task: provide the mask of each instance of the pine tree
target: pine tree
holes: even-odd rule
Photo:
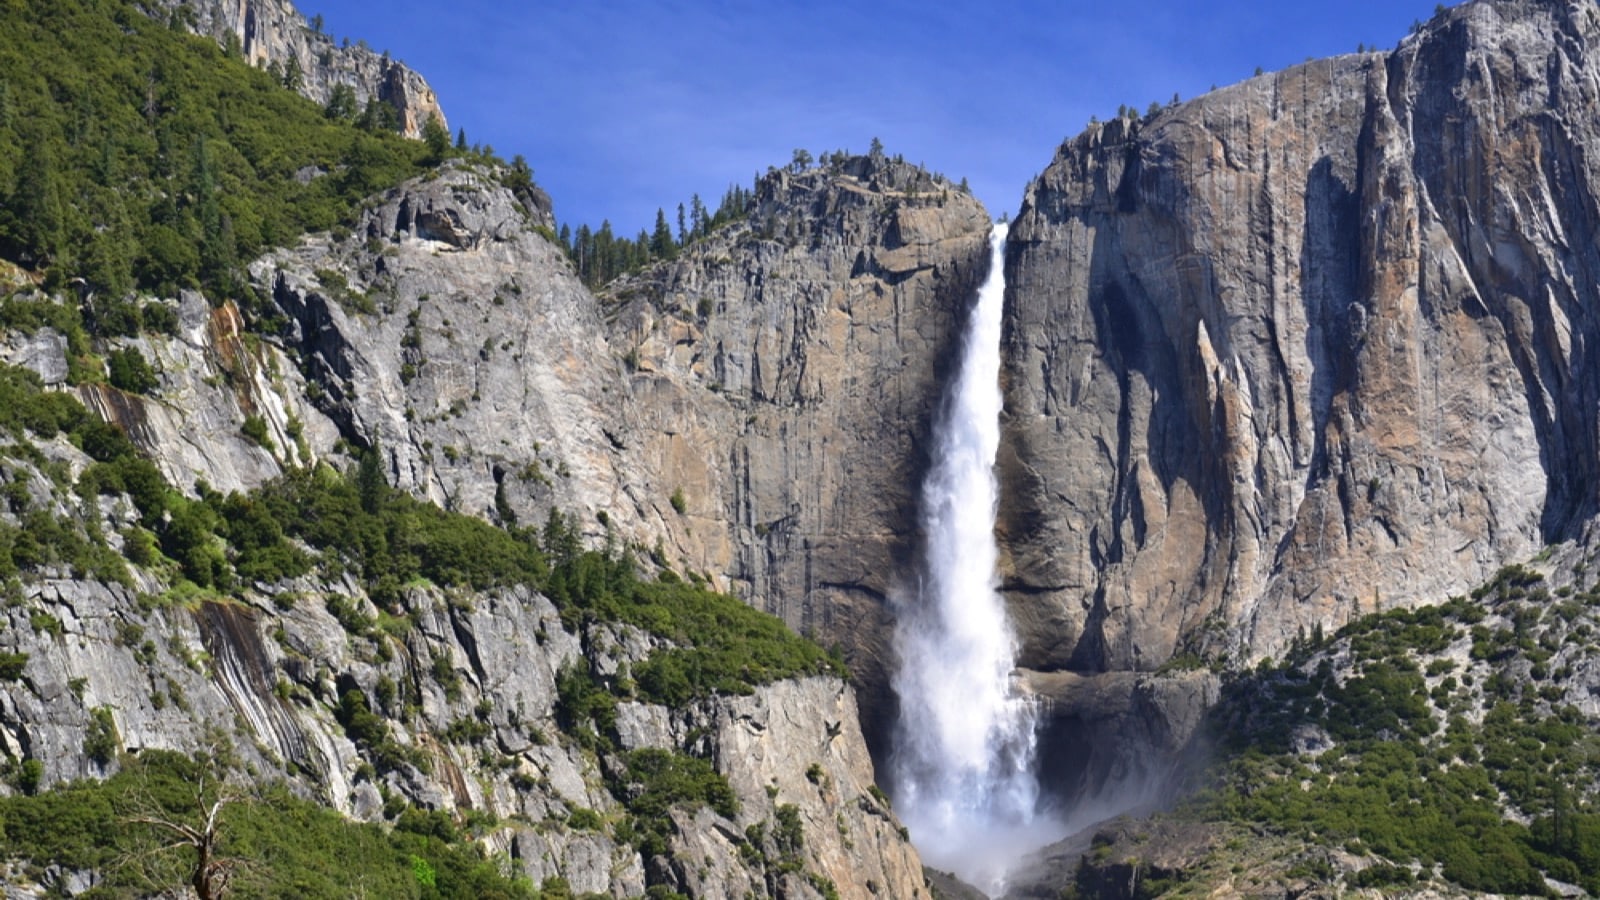
[[[231,296],[237,292],[236,274],[238,270],[235,235],[232,218],[224,212],[216,215],[217,227],[215,232],[206,232],[201,245],[201,278],[208,284],[214,285],[226,296]]]
[[[55,257],[60,248],[64,223],[64,215],[55,163],[54,147],[44,134],[42,128],[35,128],[29,137],[28,150],[24,153],[17,176],[16,189],[6,206],[14,220],[14,230],[23,245],[22,250],[37,262],[45,262]]]
[[[631,240],[622,238],[619,242],[617,263],[609,276],[613,277],[647,264],[655,257],[651,252],[652,237],[650,232],[642,227]]]
[[[542,535],[542,548],[553,566],[558,566],[571,563],[582,551],[581,534],[575,521],[569,525],[566,518],[555,507],[551,507]]]
[[[428,157],[430,164],[436,165],[445,159],[451,148],[450,136],[437,114],[430,115],[422,130],[422,139],[428,150]]]
[[[591,275],[594,257],[594,236],[587,223],[579,227],[574,243],[574,254],[580,279],[586,283],[592,284],[593,280]]]
[[[350,85],[341,83],[335,85],[332,89],[325,107],[326,118],[342,121],[351,120],[356,115],[357,107],[357,101],[353,90]]]
[[[464,126],[458,129],[455,147],[456,151],[460,153],[465,153],[468,149],[468,144],[464,129]]]
[[[703,237],[708,229],[708,212],[703,202],[697,193],[692,195],[690,215],[691,231],[695,238]]]
[[[358,465],[356,484],[361,506],[368,514],[376,514],[383,506],[388,496],[389,488],[383,471],[380,448],[376,443],[362,455]]]
[[[673,239],[670,227],[662,209],[658,208],[654,231],[646,238],[644,231],[640,233],[640,243],[647,243],[652,256],[663,259],[672,259],[676,254],[676,245]]]
[[[534,174],[525,157],[521,153],[514,156],[508,171],[503,177],[503,184],[519,196],[531,190],[534,186]]]
[[[134,286],[132,273],[135,250],[132,239],[132,232],[121,193],[113,191],[103,193],[100,199],[103,206],[96,217],[98,221],[86,248],[83,252],[83,276],[94,290],[109,297],[120,298],[131,292]]]
[[[593,283],[600,284],[608,280],[615,266],[616,240],[609,220],[603,220],[600,228],[595,234],[594,244]]]
[[[394,107],[373,95],[368,101],[357,122],[358,127],[373,133],[394,132],[400,130],[398,116]]]

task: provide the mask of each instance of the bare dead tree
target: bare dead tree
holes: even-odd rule
[[[248,801],[247,790],[226,778],[226,770],[215,764],[215,756],[206,755],[197,759],[192,811],[170,810],[146,794],[135,799],[132,811],[122,819],[129,824],[146,826],[161,837],[158,845],[138,855],[143,858],[185,856],[180,869],[185,872],[188,886],[198,900],[223,900],[237,872],[252,867],[249,860],[227,855],[224,848],[226,811],[232,805]]]

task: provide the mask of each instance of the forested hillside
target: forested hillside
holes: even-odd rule
[[[0,30],[0,186],[5,200],[0,217],[0,254],[42,273],[53,288],[81,279],[81,288],[96,295],[95,325],[112,333],[129,332],[141,323],[124,301],[134,287],[170,296],[178,289],[204,286],[218,300],[248,295],[240,267],[266,247],[285,245],[306,231],[329,229],[346,220],[359,200],[439,162],[453,149],[442,131],[421,143],[400,138],[380,102],[358,111],[349,100],[319,107],[288,89],[289,76],[250,68],[212,41],[186,33],[178,11],[169,23],[153,20],[122,0],[36,0],[6,6]]]
[[[530,167],[453,141],[436,122],[409,141],[381,101],[359,108],[339,89],[321,106],[295,93],[296,69],[245,65],[234,42],[190,35],[187,6],[155,17],[119,0],[40,1],[0,10],[0,884],[23,895],[141,896],[187,884],[197,894],[459,897],[759,893],[818,897],[921,885],[916,856],[876,788],[841,659],[735,598],[615,522],[639,518],[631,507],[557,509],[551,485],[584,461],[529,439],[504,453],[527,454],[504,486],[497,458],[490,506],[472,515],[402,479],[394,449],[342,402],[369,389],[403,427],[449,426],[480,400],[478,389],[428,416],[384,393],[411,386],[419,406],[447,392],[431,375],[455,364],[456,315],[493,335],[459,356],[535,373],[549,329],[513,343],[514,330],[551,315],[550,283],[584,326],[598,328],[600,310],[562,254]],[[354,378],[327,346],[333,318],[351,357],[397,349],[408,360],[399,377]],[[303,295],[282,287],[292,250],[262,261],[273,248],[303,248],[316,262]],[[557,426],[522,412],[528,396],[504,407],[540,430]],[[464,441],[437,451],[441,465],[474,452]],[[596,371],[623,372],[599,343]],[[434,460],[432,439],[410,448]]]

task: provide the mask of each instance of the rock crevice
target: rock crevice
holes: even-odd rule
[[[1185,650],[1247,660],[1280,653],[1296,635],[1382,609],[1450,595],[1476,583],[1500,565],[1568,535],[1595,510],[1597,371],[1583,356],[1596,337],[1596,232],[1600,217],[1586,160],[1600,148],[1590,56],[1597,36],[1593,5],[1480,0],[1443,12],[1392,52],[1345,55],[1250,79],[1140,120],[1117,119],[1070,140],[1027,193],[1008,256],[1007,411],[1002,532],[1027,665],[1049,669],[1149,671]]]

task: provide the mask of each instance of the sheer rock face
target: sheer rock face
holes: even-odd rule
[[[1302,630],[1338,626],[1360,613],[1448,596],[1572,530],[1594,512],[1600,370],[1586,355],[1600,335],[1596,183],[1600,16],[1594,4],[1480,0],[1444,12],[1391,53],[1343,56],[1252,79],[1136,122],[1102,124],[1066,144],[1029,190],[1009,245],[1002,519],[1007,588],[1021,624],[1025,665],[1052,670],[1152,669],[1182,649],[1276,655]]]
[[[758,183],[754,214],[686,248],[679,258],[608,286],[611,340],[634,365],[631,387],[639,418],[638,442],[647,468],[657,473],[663,505],[675,491],[683,502],[684,556],[715,573],[726,573],[734,591],[826,643],[842,645],[861,684],[869,722],[880,722],[891,629],[889,599],[915,550],[918,487],[925,462],[924,445],[950,348],[987,266],[988,214],[972,196],[911,166],[878,155],[841,159],[803,173],[773,172]]]
[[[1072,812],[1081,816],[1085,809],[1119,811],[1160,801],[1195,754],[1194,740],[1221,691],[1221,678],[1207,669],[1155,674],[1118,671],[1090,674],[1022,671],[1023,683],[1039,702],[1039,774],[1042,785],[1053,795],[1078,798]]]
[[[609,344],[597,302],[575,277],[562,249],[542,235],[549,215],[537,200],[519,200],[489,173],[453,165],[436,178],[409,182],[373,200],[357,227],[342,239],[320,234],[251,266],[259,290],[271,295],[290,323],[282,342],[317,388],[317,409],[355,444],[381,448],[391,484],[449,508],[489,519],[541,524],[552,507],[572,514],[597,543],[605,533],[598,514],[605,513],[623,538],[649,546],[677,525],[652,474],[627,447],[635,426],[624,366]]]
[[[542,195],[515,196],[489,172],[458,163],[375,197],[348,233],[312,235],[251,264],[252,280],[287,324],[259,341],[243,339],[238,311],[191,294],[179,302],[179,335],[131,340],[154,365],[160,384],[151,398],[88,384],[79,395],[103,417],[119,422],[179,487],[249,490],[291,466],[337,456],[338,441],[381,448],[389,483],[443,506],[492,520],[539,524],[552,507],[569,513],[597,546],[606,534],[660,552],[679,571],[697,573],[849,653],[873,704],[881,703],[890,626],[887,603],[914,549],[922,450],[948,350],[987,266],[987,217],[978,201],[926,173],[879,156],[762,180],[754,213],[686,249],[678,259],[616,283],[600,301],[579,282],[561,248],[544,236],[551,221]],[[56,343],[16,340],[0,353],[49,373],[65,366]],[[270,446],[257,446],[240,429],[249,415],[263,419]]]
[[[609,821],[624,819],[629,798],[606,779],[621,763],[609,751],[598,757],[559,733],[557,674],[573,664],[611,675],[641,662],[660,642],[629,626],[600,623],[571,633],[548,598],[522,588],[471,594],[412,588],[401,602],[414,625],[402,635],[349,635],[329,609],[339,602],[369,617],[377,612],[355,583],[322,583],[307,579],[232,602],[155,606],[120,585],[52,578],[27,585],[23,602],[0,610],[6,652],[27,654],[21,677],[0,692],[0,755],[41,761],[43,784],[114,773],[116,759],[94,760],[83,750],[99,716],[108,716],[117,751],[202,751],[224,737],[251,769],[360,820],[383,820],[382,789],[424,809],[483,812],[503,821],[484,840],[536,883],[566,877],[574,891],[631,897],[658,883],[695,896],[784,896],[821,899],[820,880],[832,881],[842,898],[912,897],[923,887],[920,860],[891,812],[872,793],[873,769],[857,720],[853,689],[835,677],[805,677],[762,685],[749,695],[705,698],[674,708],[627,701],[618,710],[624,750],[653,748],[708,757],[738,798],[732,819],[686,805],[672,812],[680,826],[665,855],[649,858],[605,829],[568,828],[563,824],[575,810],[593,810]],[[407,763],[373,775],[371,750],[353,741],[334,712],[349,691],[360,691]],[[790,805],[804,842],[781,860],[776,825]],[[53,628],[36,628],[29,616],[50,615]],[[741,849],[752,832],[766,837]],[[462,722],[481,734],[462,737]]]
[[[238,309],[231,301],[213,309],[201,294],[183,291],[177,305],[180,326],[175,336],[143,335],[124,342],[144,355],[159,373],[159,389],[154,397],[123,392],[104,383],[77,385],[77,397],[103,419],[117,423],[152,460],[172,484],[192,494],[200,481],[221,492],[248,491],[281,474],[285,465],[309,465],[326,456],[339,437],[338,428],[307,399],[307,380],[280,346],[250,338]],[[251,416],[260,420],[266,435],[265,443],[247,437],[242,426]]]
[[[119,422],[179,486],[247,490],[298,464],[349,460],[338,444],[380,447],[390,484],[460,512],[537,524],[551,507],[573,513],[595,546],[606,536],[660,550],[679,572],[702,572],[824,638],[861,650],[880,692],[889,619],[883,602],[912,540],[922,437],[939,387],[939,363],[987,263],[987,217],[973,198],[881,158],[833,172],[777,173],[762,183],[756,214],[618,288],[609,306],[586,290],[542,227],[551,223],[539,198],[518,198],[486,170],[457,164],[373,198],[349,233],[313,235],[251,264],[252,281],[283,324],[259,340],[242,340],[236,308],[182,297],[177,336],[129,339],[153,363],[160,383],[149,397],[89,384],[78,391],[100,415]],[[147,623],[159,656],[146,666],[111,639],[135,595],[118,587],[63,582],[40,585],[30,602],[57,611],[66,633],[30,638],[29,689],[0,698],[0,742],[40,748],[49,780],[99,772],[77,750],[96,706],[111,708],[126,746],[191,749],[205,736],[199,721],[234,721],[264,772],[289,763],[328,788],[323,799],[357,818],[379,815],[376,789],[353,775],[363,758],[329,712],[348,689],[427,681],[436,659],[449,659],[463,682],[455,698],[423,687],[424,722],[390,721],[400,743],[433,753],[436,773],[386,776],[389,788],[428,808],[477,809],[561,821],[577,807],[619,814],[593,766],[576,748],[539,744],[534,733],[554,734],[552,674],[582,655],[607,678],[650,652],[640,634],[565,633],[545,598],[522,591],[455,599],[420,591],[407,596],[419,623],[394,661],[372,662],[322,607],[336,593],[367,609],[356,585],[279,585],[236,612],[163,610]],[[603,833],[513,828],[493,838],[534,881],[563,874],[577,890],[633,895],[658,882],[697,896],[816,895],[830,881],[842,897],[913,896],[925,886],[917,854],[876,792],[863,724],[885,722],[880,710],[862,717],[852,687],[813,677],[677,709],[623,702],[616,722],[622,748],[673,747],[710,758],[741,798],[737,817],[686,809],[668,856],[649,860]],[[520,761],[518,770],[486,769],[443,734],[485,704],[523,716],[492,723],[496,747]],[[65,365],[58,340],[7,340],[4,355],[50,373]],[[141,676],[182,668],[181,647],[204,648],[217,671]],[[259,446],[241,433],[245,416],[261,417],[271,446]],[[780,811],[805,835],[802,844],[777,839]],[[131,512],[120,508],[103,529],[115,535]]]
[[[225,45],[236,40],[245,62],[264,67],[273,64],[287,71],[291,66],[300,73],[297,89],[310,100],[325,104],[338,84],[352,88],[359,108],[373,97],[394,107],[402,132],[412,138],[420,137],[424,126],[435,115],[447,128],[446,118],[435,93],[421,75],[362,44],[336,44],[332,37],[313,29],[289,0],[153,0],[153,7],[165,14],[187,15],[186,24],[197,33],[214,38]]]

